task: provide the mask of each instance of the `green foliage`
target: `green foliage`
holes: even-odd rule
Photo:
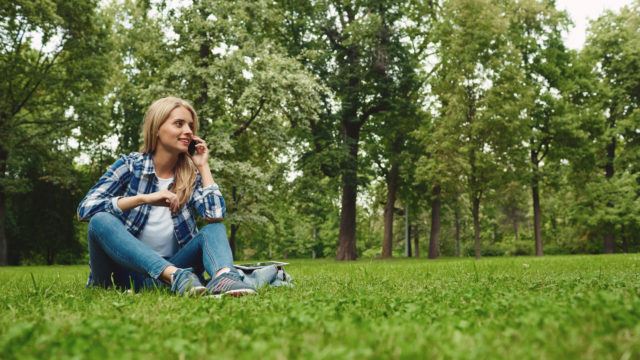
[[[321,88],[316,81],[298,62],[287,56],[281,48],[267,37],[277,16],[262,3],[247,2],[197,1],[192,6],[169,10],[125,3],[121,8],[114,4],[114,12],[124,14],[118,24],[121,31],[121,62],[124,76],[117,82],[121,85],[119,97],[128,98],[114,109],[116,126],[121,129],[120,145],[123,150],[135,150],[138,146],[142,111],[156,98],[172,94],[192,101],[198,111],[201,128],[199,135],[209,141],[212,152],[211,166],[216,180],[221,186],[226,197],[228,212],[227,223],[239,230],[240,243],[246,245],[249,253],[254,246],[253,234],[260,234],[270,226],[278,228],[284,225],[276,214],[279,210],[265,204],[283,200],[271,195],[269,189],[284,179],[279,174],[293,159],[286,154],[289,148],[296,145],[294,135],[306,127],[310,119],[315,118],[319,102],[318,94]],[[167,32],[172,32],[176,39],[170,40],[163,36]]]
[[[55,263],[68,264],[77,263],[85,249],[77,239],[76,230],[74,222],[77,204],[83,194],[76,190],[79,184],[56,181],[55,177],[50,176],[49,167],[42,163],[46,160],[42,157],[31,159],[23,164],[21,178],[28,179],[33,179],[30,185],[29,191],[13,193],[8,197],[8,216],[7,237],[10,250],[8,256],[11,263],[16,264],[43,263],[51,265]],[[63,168],[66,179],[79,179],[82,175],[73,169]],[[60,158],[55,159],[57,166],[64,163],[71,164],[71,159]]]
[[[79,154],[80,145],[102,139],[106,130],[109,101],[104,98],[113,64],[109,21],[100,11],[94,1],[66,1],[37,0],[31,1],[3,2],[0,6],[0,70],[4,79],[0,86],[0,203],[0,264],[5,265],[7,253],[15,258],[37,256],[51,262],[56,258],[53,254],[73,249],[72,254],[78,253],[72,226],[73,212],[69,211],[76,199],[77,176],[72,165],[73,158]],[[5,233],[6,213],[13,217],[7,227],[11,234]],[[61,225],[58,234],[48,234],[57,225]],[[5,211],[9,203],[16,205]],[[13,248],[7,251],[7,244],[11,244]]]
[[[102,134],[106,110],[101,104],[112,63],[110,57],[112,51],[108,28],[109,23],[91,1],[52,1],[40,0],[5,3],[0,7],[3,49],[0,53],[0,69],[6,78],[0,90],[4,95],[0,101],[0,135],[3,148],[27,150],[34,144],[61,145],[74,128],[86,139],[94,139]]]
[[[592,166],[581,170],[585,172],[591,170],[591,180],[577,191],[577,206],[589,208],[590,213],[587,219],[583,218],[576,221],[583,225],[590,238],[601,238],[609,233],[625,239],[625,228],[637,228],[637,222],[640,212],[638,205],[640,170],[637,165],[637,157],[639,140],[638,125],[640,79],[637,74],[640,64],[640,54],[638,50],[637,30],[640,26],[640,12],[637,5],[623,8],[618,14],[607,12],[592,24],[583,56],[584,61],[590,66],[592,82],[588,84],[589,89],[593,88],[597,95],[586,99],[594,112],[593,123],[589,135]],[[585,216],[586,212],[576,209],[576,216]]]
[[[368,358],[581,358],[588,359],[636,357],[640,354],[640,290],[637,280],[640,258],[636,255],[533,258],[529,257],[473,260],[415,261],[363,261],[347,263],[328,261],[295,261],[288,267],[296,282],[296,287],[263,289],[254,297],[216,299],[175,297],[164,291],[153,291],[132,295],[109,290],[83,288],[87,267],[7,268],[0,270],[0,290],[4,294],[0,310],[0,350],[4,358],[168,358],[199,358],[214,355],[220,358],[303,358],[307,359]],[[167,333],[167,325],[175,330]]]
[[[602,238],[613,238],[616,251],[640,251],[640,97],[639,8],[637,3],[603,15],[591,23],[587,44],[580,53],[565,48],[561,36],[570,24],[567,15],[550,0],[502,1],[498,0],[400,1],[247,1],[195,0],[190,2],[22,0],[0,4],[0,68],[6,80],[0,86],[0,264],[6,242],[12,263],[83,261],[86,229],[73,221],[72,205],[92,185],[117,155],[140,149],[140,125],[147,106],[158,97],[176,95],[192,101],[201,119],[200,135],[209,141],[212,154],[210,165],[228,203],[227,224],[238,258],[334,256],[346,220],[353,220],[354,251],[374,258],[380,251],[388,190],[396,193],[392,250],[400,254],[405,245],[401,208],[410,207],[412,229],[418,228],[422,256],[431,225],[432,189],[441,187],[441,254],[454,256],[459,240],[463,254],[481,237],[484,255],[527,255],[534,249],[534,189],[539,190],[542,242],[550,253],[594,253],[603,251]],[[343,204],[354,207],[355,219],[340,218]],[[51,235],[47,228],[60,224],[58,233]]]

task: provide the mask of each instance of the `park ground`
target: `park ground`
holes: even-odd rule
[[[297,284],[292,288],[270,288],[261,290],[258,296],[239,298],[180,298],[163,291],[128,294],[114,290],[84,289],[88,269],[84,266],[24,267],[0,267],[0,359],[84,358],[153,359],[212,358],[268,359],[399,359],[430,358],[635,359],[640,358],[640,255],[524,257],[472,259],[446,259],[431,261],[421,259],[367,260],[346,263],[329,260],[293,260],[288,267]]]

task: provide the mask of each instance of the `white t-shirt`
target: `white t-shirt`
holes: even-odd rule
[[[175,254],[178,249],[178,245],[174,235],[174,226],[169,207],[161,206],[151,206],[151,208],[147,222],[139,235],[138,239],[149,246],[161,256],[165,257],[169,257]],[[166,189],[170,186],[174,178],[163,179],[158,177],[158,191]],[[113,205],[118,206],[117,203]]]

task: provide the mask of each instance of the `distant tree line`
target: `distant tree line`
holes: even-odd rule
[[[591,21],[585,46],[578,51],[567,48],[561,36],[571,25],[567,14],[557,9],[553,0],[491,0],[405,1],[301,0],[249,1],[196,0],[178,6],[168,1],[19,0],[0,4],[0,94],[0,264],[75,263],[86,258],[86,224],[75,220],[76,204],[117,155],[139,150],[141,117],[153,99],[172,94],[192,101],[201,119],[200,135],[211,143],[213,175],[223,190],[229,208],[226,220],[231,246],[237,258],[335,257],[343,261],[360,257],[424,256],[423,243],[428,257],[633,252],[640,247],[640,1]]]

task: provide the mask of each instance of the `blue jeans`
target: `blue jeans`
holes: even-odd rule
[[[127,289],[132,287],[136,290],[146,287],[164,286],[159,278],[164,269],[171,265],[180,268],[193,268],[195,273],[201,277],[204,270],[211,276],[224,267],[233,268],[233,259],[224,224],[220,223],[209,224],[201,229],[196,236],[171,257],[166,259],[132,235],[118,218],[108,212],[99,212],[92,217],[89,224],[88,240],[91,274],[89,279],[88,286],[109,287],[113,285]]]

